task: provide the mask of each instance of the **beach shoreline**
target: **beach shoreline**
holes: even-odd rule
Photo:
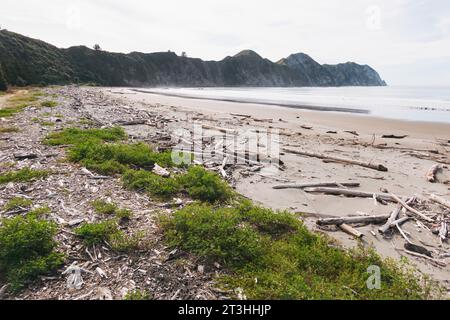
[[[382,164],[388,168],[388,172],[380,172],[367,168],[309,157],[305,157],[281,151],[280,156],[284,164],[284,169],[275,173],[265,168],[255,174],[237,167],[230,173],[233,185],[238,192],[256,202],[273,209],[286,210],[305,215],[304,222],[311,229],[329,235],[345,247],[355,247],[360,242],[340,230],[324,230],[315,224],[319,217],[345,217],[355,215],[388,215],[396,208],[392,202],[382,205],[371,199],[336,196],[291,189],[274,191],[273,186],[283,183],[335,181],[360,183],[359,190],[382,193],[387,191],[405,197],[415,196],[424,201],[431,192],[447,198],[450,194],[450,172],[446,168],[439,176],[440,183],[429,183],[425,177],[428,170],[439,161],[450,165],[450,125],[442,123],[417,122],[378,118],[370,116],[305,110],[272,106],[184,98],[138,92],[124,88],[101,88],[102,92],[127,104],[145,110],[149,104],[172,121],[166,130],[191,129],[194,124],[228,130],[280,130],[281,148],[286,147]],[[364,235],[363,242],[365,246],[372,247],[384,257],[399,259],[403,256],[410,258],[419,269],[446,285],[450,269],[435,266],[422,259],[416,259],[404,253],[404,239],[397,233],[389,240],[378,233],[378,226],[369,224],[357,227]],[[429,244],[429,250],[447,250],[440,246],[437,236],[411,223],[402,226],[415,242]],[[398,137],[401,139],[383,138],[383,135]]]

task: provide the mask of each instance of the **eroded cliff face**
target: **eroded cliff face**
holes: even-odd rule
[[[96,51],[83,46],[60,49],[42,41],[29,38],[3,29],[0,33],[0,62],[3,66],[6,81],[13,85],[88,83],[111,86],[253,86],[257,87],[308,86],[380,86],[385,84],[376,71],[369,67],[352,63],[333,65],[321,65],[304,53],[294,54],[276,63],[263,58],[253,51],[246,50],[220,61],[205,61],[198,59],[179,56],[172,52],[163,52],[146,54],[137,52],[126,54]]]

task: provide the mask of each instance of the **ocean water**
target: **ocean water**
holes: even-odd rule
[[[450,123],[450,87],[411,87],[390,86],[386,87],[368,87],[296,88],[156,88],[147,89],[149,91],[165,94],[223,100],[231,100],[260,103],[285,105],[291,107],[321,107],[318,109],[334,112],[346,112],[395,119],[417,121],[440,122]]]

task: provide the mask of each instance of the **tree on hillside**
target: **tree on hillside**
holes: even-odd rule
[[[7,89],[7,84],[4,72],[3,73],[3,69],[0,63],[0,91],[6,91]]]
[[[101,51],[101,48],[99,44],[95,44],[93,48],[95,49],[93,50],[100,51]]]

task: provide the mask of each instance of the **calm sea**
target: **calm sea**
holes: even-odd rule
[[[410,87],[391,86],[387,87],[355,87],[323,88],[168,88],[148,89],[148,91],[185,96],[213,99],[236,100],[249,102],[286,105],[292,107],[319,107],[323,110],[333,110],[343,112],[351,112],[359,114],[366,114],[380,117],[396,119],[450,123],[450,87]]]

